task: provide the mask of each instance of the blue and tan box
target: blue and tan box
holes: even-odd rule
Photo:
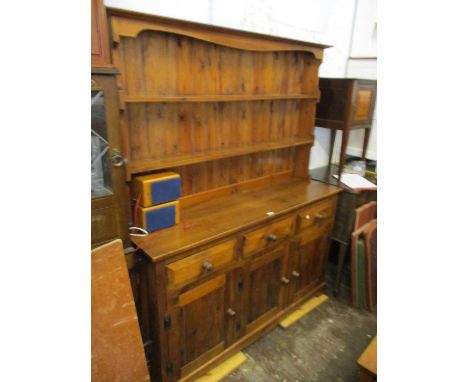
[[[176,200],[181,196],[181,179],[179,174],[172,172],[161,173],[134,177],[133,192],[135,198],[140,195],[139,205],[143,207],[148,207]]]
[[[165,203],[154,206],[148,207],[139,207],[138,212],[139,226],[150,232],[156,231],[165,228],[167,228],[179,223],[180,214],[179,211],[179,201],[173,201],[171,202]]]

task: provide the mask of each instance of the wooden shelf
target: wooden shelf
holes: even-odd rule
[[[125,103],[145,103],[168,102],[220,102],[243,101],[270,100],[305,99],[318,99],[319,95],[309,94],[274,94],[252,95],[245,95],[240,94],[236,95],[201,95],[179,96],[135,97],[125,97]]]
[[[297,139],[287,140],[279,142],[263,143],[244,147],[222,148],[205,152],[186,154],[173,157],[169,157],[161,159],[133,161],[128,166],[128,172],[132,174],[175,167],[182,166],[215,160],[262,152],[291,147],[307,145],[313,145],[313,139],[309,138],[295,138]]]

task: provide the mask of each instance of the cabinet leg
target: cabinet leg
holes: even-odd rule
[[[361,158],[364,159],[366,158],[366,154],[369,140],[370,134],[370,128],[366,128],[365,130],[364,128],[364,134],[363,145],[362,154]]]
[[[329,170],[331,167],[332,160],[334,148],[336,135],[336,129],[331,129],[330,147],[329,150],[329,160],[328,164]]]
[[[339,243],[338,263],[336,276],[334,285],[333,294],[336,298],[339,294],[341,281],[343,272],[344,264],[345,259],[347,250],[347,245],[342,243]]]
[[[339,180],[341,180],[341,176],[345,160],[346,152],[346,148],[348,143],[349,135],[349,130],[345,129],[343,130],[342,131],[342,140],[340,152],[339,168],[338,171]]]

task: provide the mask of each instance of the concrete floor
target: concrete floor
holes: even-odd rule
[[[334,298],[331,293],[327,292],[329,299],[286,330],[278,327],[242,351],[247,357],[247,361],[238,369],[225,378],[222,382],[268,382],[273,381],[296,382],[345,382],[358,381],[358,368],[356,361],[377,331],[377,318],[375,313],[371,313],[351,307],[349,303],[349,289],[343,286],[340,298]],[[331,285],[334,270],[332,265],[327,276],[327,284]]]

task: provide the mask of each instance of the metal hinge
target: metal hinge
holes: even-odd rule
[[[171,327],[171,317],[168,315],[167,314],[164,318],[164,329],[167,330]]]
[[[168,374],[172,374],[173,372],[173,366],[171,362],[167,362],[166,365],[166,373]]]
[[[238,289],[240,292],[243,288],[243,280],[239,280],[241,281],[238,281]]]

